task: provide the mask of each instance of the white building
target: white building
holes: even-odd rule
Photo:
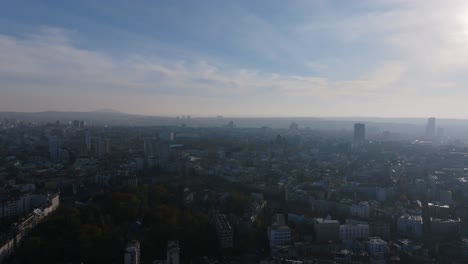
[[[56,195],[51,195],[47,198],[49,203],[48,206],[43,208],[43,215],[44,217],[53,212],[60,206],[60,195],[58,194],[54,194]]]
[[[371,256],[375,258],[379,258],[383,257],[388,250],[387,243],[387,242],[378,237],[371,237],[366,244],[366,248],[368,252]]]
[[[0,263],[2,263],[3,259],[13,254],[15,247],[14,239],[12,238],[4,242],[0,247]]]
[[[47,202],[47,196],[38,194],[24,194],[9,199],[2,202],[0,202],[0,218],[7,217],[13,217],[29,213],[34,209],[42,205]]]
[[[138,241],[136,240],[132,240],[134,241],[129,242],[126,247],[125,249],[124,262],[126,264],[140,264],[140,245]]]
[[[291,243],[291,231],[289,227],[285,225],[273,225],[268,228],[268,233],[269,243],[271,248],[279,246],[287,245]]]
[[[344,241],[348,241],[353,240],[359,238],[368,238],[369,236],[369,225],[367,224],[345,224],[340,226],[340,239]]]
[[[423,227],[423,223],[422,216],[416,215],[408,215],[407,214],[400,216],[397,221],[397,229],[398,233],[412,238],[420,238],[422,235]]]
[[[21,222],[17,223],[14,227],[9,238],[3,241],[0,247],[0,264],[4,258],[12,254],[16,248],[20,245],[24,238],[29,232],[33,228],[49,214],[56,210],[59,206],[59,193],[54,195],[49,195],[45,196],[45,201],[40,204],[40,207],[33,210],[27,217],[23,218]],[[35,207],[35,202],[33,198],[41,197],[38,195],[30,195],[32,198],[32,203]]]

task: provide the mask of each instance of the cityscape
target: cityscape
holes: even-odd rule
[[[468,264],[468,115],[465,110],[468,102],[468,1],[464,0],[217,0],[149,0],[75,1],[18,0],[2,2],[0,9],[0,264],[414,264]]]
[[[194,127],[189,124],[197,118],[177,117],[178,126],[94,126],[83,120],[58,121],[42,124],[5,118],[1,123],[0,138],[0,158],[2,242],[0,253],[1,260],[5,263],[254,263],[461,263],[468,261],[468,211],[466,207],[468,182],[467,162],[468,154],[466,144],[446,136],[434,117],[427,118],[427,124],[420,127],[420,135],[402,135],[396,141],[388,131],[369,133],[365,122],[352,124],[348,129],[335,131],[312,129],[293,122],[287,127],[276,129],[268,127],[240,127],[227,118],[224,125],[216,127]]]

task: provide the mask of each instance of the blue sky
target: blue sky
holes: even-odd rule
[[[5,2],[0,10],[0,111],[39,111],[52,110],[85,111],[102,108],[113,108],[124,112],[155,115],[171,115],[190,114],[194,116],[224,115],[229,116],[382,116],[401,117],[428,116],[468,118],[463,110],[468,93],[466,86],[468,67],[468,5],[463,1],[389,0],[329,1],[321,0],[293,1],[22,1]]]

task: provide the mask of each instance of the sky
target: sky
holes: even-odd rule
[[[468,2],[461,0],[329,0],[274,0],[198,1],[160,0],[156,1],[132,0],[29,1],[17,0],[3,2],[0,11],[0,111],[90,111],[105,108],[136,114],[171,116],[186,114],[194,116],[234,116],[295,117],[358,116],[389,117],[428,117],[467,118],[468,85]]]

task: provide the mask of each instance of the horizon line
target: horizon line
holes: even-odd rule
[[[319,115],[315,116],[307,115],[300,116],[300,115],[283,116],[279,115],[278,116],[270,115],[231,115],[215,114],[211,115],[175,114],[161,114],[163,115],[152,114],[130,113],[117,110],[110,108],[104,108],[108,111],[100,111],[103,109],[99,109],[90,111],[64,110],[55,110],[33,111],[0,111],[0,113],[12,113],[35,114],[51,112],[64,113],[90,113],[113,114],[132,115],[139,116],[154,117],[175,118],[185,116],[189,116],[192,118],[217,118],[219,117],[228,119],[229,118],[289,118],[293,119],[302,118],[330,119],[337,119],[341,118],[350,119],[362,119],[360,118],[369,119],[427,119],[433,117],[437,119],[441,119],[462,120],[468,120],[468,117],[463,118],[449,117],[438,117],[433,115],[421,117],[422,116],[395,117],[397,116],[362,116],[352,115],[348,116],[344,115],[343,116],[331,115],[330,116],[324,115]]]

